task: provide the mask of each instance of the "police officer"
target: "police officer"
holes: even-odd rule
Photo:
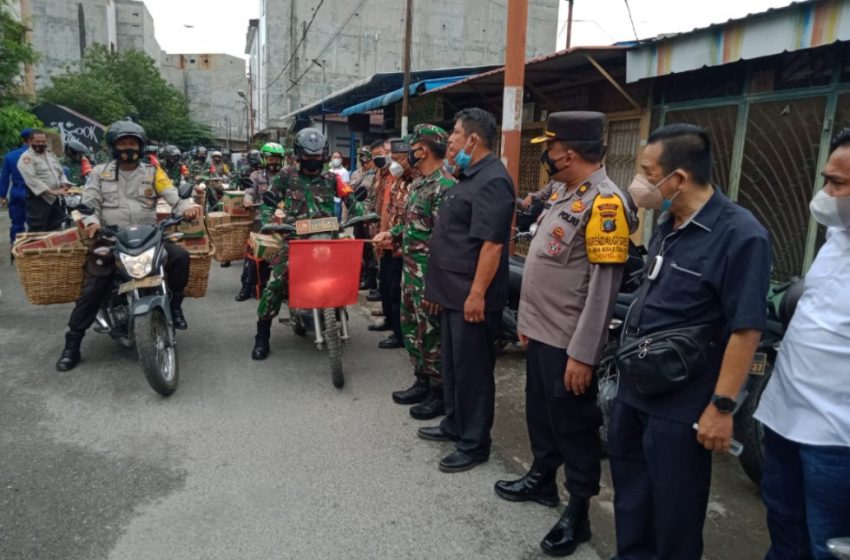
[[[80,186],[84,184],[92,169],[90,162],[88,159],[89,150],[85,145],[78,141],[70,138],[65,144],[64,149],[65,157],[62,162],[67,177],[70,183],[76,186]]]
[[[243,201],[244,208],[253,209],[255,203],[262,201],[262,196],[267,190],[272,180],[282,169],[284,154],[284,148],[279,143],[269,142],[264,145],[258,154],[262,154],[264,165],[250,174],[249,180],[245,184],[251,183],[245,190]],[[269,267],[267,262],[248,254],[244,260],[240,291],[236,297],[236,301],[244,301],[253,297],[259,298],[268,279],[269,273]],[[261,224],[260,215],[255,215],[254,230],[259,231]]]
[[[400,404],[417,404],[410,409],[411,417],[421,420],[431,419],[444,414],[440,348],[440,324],[438,316],[429,312],[424,303],[425,277],[432,235],[439,207],[445,195],[457,181],[447,173],[443,165],[447,147],[447,132],[431,124],[419,124],[410,138],[409,166],[421,174],[410,186],[403,222],[393,226],[390,230],[375,237],[374,242],[379,243],[394,239],[401,244],[403,264],[402,290],[401,329],[404,344],[414,367],[415,384],[407,390],[393,392],[393,400]]]
[[[605,149],[604,140],[605,116],[598,112],[572,111],[550,114],[543,136],[533,139],[532,143],[547,143],[542,158],[554,186],[529,248],[524,269],[517,330],[527,349],[526,382],[526,413],[529,436],[534,460],[529,472],[519,480],[496,482],[496,494],[509,501],[534,501],[554,507],[560,501],[555,481],[557,469],[564,464],[569,502],[560,519],[540,544],[545,554],[564,556],[572,554],[580,543],[590,539],[589,500],[599,493],[601,450],[599,429],[602,419],[596,403],[597,387],[592,368],[599,360],[628,254],[628,240],[633,221],[621,190],[608,178],[602,162]]]
[[[138,224],[155,224],[157,198],[162,197],[178,212],[191,220],[201,217],[201,208],[189,200],[181,200],[176,189],[163,170],[143,161],[143,150],[147,140],[144,128],[131,121],[118,121],[109,127],[106,140],[112,150],[114,161],[96,166],[89,181],[83,191],[83,203],[94,209],[96,213],[86,218],[86,230],[89,237],[94,237],[103,225],[125,228]],[[114,264],[104,270],[104,266],[94,264],[92,253],[86,267],[88,274],[81,294],[70,317],[63,351],[56,365],[58,371],[67,371],[74,368],[80,360],[80,345],[86,331],[94,321],[103,302],[110,292],[115,271]],[[189,253],[177,244],[168,244],[165,268],[170,291],[172,320],[175,328],[185,330],[188,326],[182,311],[182,303],[189,273]]]
[[[298,169],[288,168],[273,178],[270,188],[280,199],[286,222],[293,223],[298,220],[335,216],[335,197],[342,197],[352,215],[361,215],[363,210],[361,205],[348,196],[350,190],[343,192],[339,189],[336,177],[333,173],[323,172],[328,156],[326,137],[314,128],[305,128],[298,132],[294,140],[294,152],[298,162]],[[264,290],[258,306],[257,332],[251,358],[258,360],[266,359],[270,351],[269,343],[272,319],[279,313],[281,305],[288,297],[288,244],[284,243],[281,250],[271,263],[272,269],[271,277]],[[260,208],[260,217],[263,225],[271,223],[277,208],[264,203]]]
[[[17,166],[28,188],[27,197],[27,220],[28,230],[32,232],[40,232],[60,229],[65,214],[58,198],[66,193],[70,184],[60,163],[54,154],[47,150],[47,134],[40,130],[34,130],[31,136],[29,149],[19,159]]]
[[[17,234],[22,233],[26,228],[26,202],[28,190],[22,176],[16,167],[20,157],[29,149],[29,139],[33,129],[27,128],[21,131],[22,146],[9,152],[4,156],[2,168],[0,172],[0,207],[7,204],[11,223],[10,232],[10,245],[14,245]]]

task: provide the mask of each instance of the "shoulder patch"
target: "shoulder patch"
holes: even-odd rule
[[[615,196],[596,195],[591,206],[591,215],[586,227],[585,236],[588,261],[594,264],[623,264],[628,260],[628,254],[630,226],[621,198]]]
[[[158,194],[162,194],[166,190],[173,187],[173,183],[167,175],[161,168],[157,166],[154,173],[154,188]]]
[[[28,164],[32,163],[32,158],[30,156],[26,156],[22,157],[23,164]]]
[[[584,195],[591,187],[592,185],[593,184],[588,181],[584,183],[577,189],[577,195],[580,196]]]

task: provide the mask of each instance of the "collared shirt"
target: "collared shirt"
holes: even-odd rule
[[[68,182],[63,169],[57,157],[49,151],[39,154],[30,147],[22,155],[18,161],[17,167],[30,191],[36,196],[40,196],[47,202],[51,204],[57,200],[56,196],[46,193],[51,189],[55,190],[60,188],[61,184]]]
[[[767,293],[769,288],[771,253],[768,233],[750,212],[729,200],[718,188],[698,212],[678,228],[674,230],[672,216],[664,215],[650,243],[649,258],[659,254],[663,259],[659,274],[651,284],[639,322],[640,335],[677,328],[701,325],[717,325],[725,333],[724,340],[733,332],[748,329],[763,330],[765,326]],[[654,397],[642,396],[625,376],[621,376],[618,397],[628,404],[653,415],[685,423],[694,423],[709,403],[717,381],[725,344],[721,344],[705,368],[693,373],[690,382],[674,392]]]
[[[18,162],[23,153],[27,151],[28,146],[24,145],[14,150],[10,151],[5,155],[2,168],[0,172],[0,198],[5,198],[7,197],[11,200],[26,200],[26,185],[23,177],[17,167]]]
[[[627,204],[619,188],[608,178],[604,166],[593,173],[581,184],[570,190],[562,183],[553,181],[547,195],[547,208],[538,220],[538,227],[530,245],[524,268],[518,319],[518,331],[527,337],[558,348],[566,349],[569,356],[585,364],[597,364],[606,337],[624,268],[624,264],[591,264],[587,256],[585,233],[596,195],[617,196],[628,217]],[[616,225],[626,234],[632,229],[633,221]]]
[[[827,240],[806,276],[804,290],[782,342],[772,376],[761,398],[755,417],[775,432],[790,440],[805,444],[850,447],[850,293],[847,288],[850,283],[850,231],[830,227]]]
[[[450,310],[462,310],[472,286],[482,246],[487,241],[503,245],[501,259],[496,273],[485,295],[486,311],[502,310],[506,302],[508,289],[508,254],[512,220],[516,201],[513,182],[500,160],[494,154],[489,154],[478,162],[462,172],[459,181],[444,197],[434,231],[426,276],[426,299]]]

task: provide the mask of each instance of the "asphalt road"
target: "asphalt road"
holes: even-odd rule
[[[411,370],[402,352],[376,349],[379,335],[366,332],[367,312],[359,308],[353,315],[353,342],[345,351],[346,387],[338,391],[331,384],[324,353],[278,324],[273,333],[271,357],[261,364],[250,360],[255,315],[252,302],[235,303],[239,270],[214,267],[208,298],[186,302],[190,330],[179,334],[181,387],[165,400],[148,388],[132,351],[122,349],[105,336],[90,332],[83,344],[83,362],[73,372],[59,373],[54,368],[71,305],[34,306],[25,301],[4,242],[0,270],[0,361],[0,559],[130,559],[411,558],[538,558],[538,542],[559,512],[539,505],[506,503],[491,491],[495,480],[516,475],[521,467],[497,452],[488,463],[466,473],[442,474],[436,462],[451,449],[447,445],[419,440],[406,408],[392,404],[388,393],[409,383]],[[601,558],[590,546],[583,546],[574,558],[581,560]]]

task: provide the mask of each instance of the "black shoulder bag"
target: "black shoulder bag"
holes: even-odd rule
[[[615,362],[618,372],[642,394],[646,396],[658,396],[672,392],[688,383],[697,370],[706,367],[718,346],[721,329],[719,325],[702,325],[672,329],[646,334],[640,333],[639,322],[650,286],[653,280],[646,278],[636,299],[629,310],[621,337],[620,346],[615,355]]]

